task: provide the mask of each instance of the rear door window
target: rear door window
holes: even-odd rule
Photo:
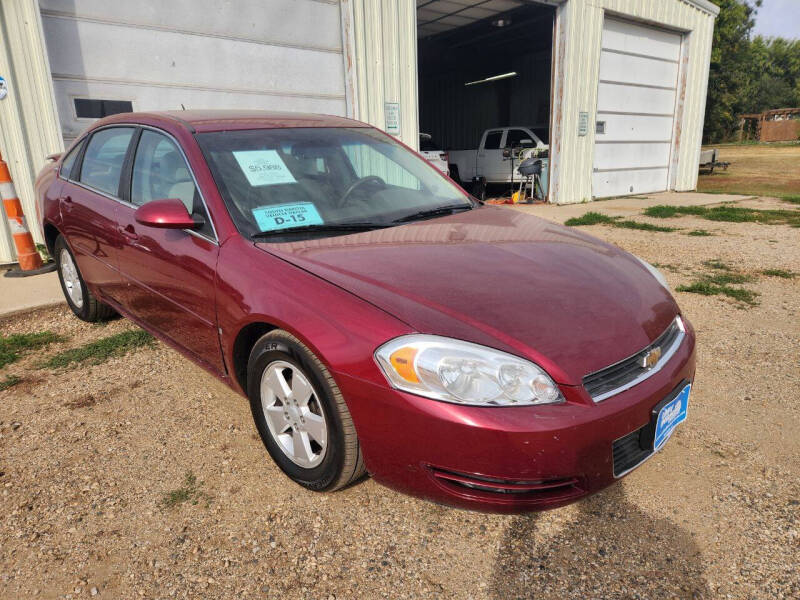
[[[536,146],[536,144],[530,133],[521,129],[510,129],[506,139],[506,146],[514,148],[518,147],[525,148],[532,148]]]
[[[81,166],[80,182],[100,191],[114,196],[118,196],[121,173],[128,147],[135,131],[134,127],[113,127],[98,131],[91,136]]]
[[[77,157],[84,143],[82,142],[76,145],[67,155],[62,162],[60,173],[61,177],[65,179],[71,179],[71,174]]]

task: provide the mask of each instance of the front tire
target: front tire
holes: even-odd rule
[[[346,486],[364,475],[365,468],[354,426],[345,402],[335,382],[326,367],[299,339],[284,330],[274,330],[261,337],[252,349],[248,363],[247,390],[255,423],[263,442],[276,464],[293,480],[306,488],[316,491],[332,491]]]
[[[106,320],[112,317],[116,313],[111,307],[99,301],[88,288],[78,268],[74,257],[63,236],[59,234],[54,245],[54,254],[59,278],[65,298],[72,312],[80,319],[89,322],[94,322]]]

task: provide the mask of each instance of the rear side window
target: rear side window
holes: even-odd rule
[[[60,172],[61,178],[70,179],[72,170],[83,143],[81,142],[74,147],[67,155],[62,162]]]
[[[528,148],[532,148],[536,146],[535,142],[529,133],[520,129],[513,129],[508,131],[508,134],[506,140],[506,146],[514,148],[517,147]]]
[[[134,133],[134,128],[124,127],[115,127],[101,130],[93,134],[89,141],[82,163],[80,181],[91,187],[111,195],[117,196],[123,164],[129,144]]]
[[[488,133],[485,140],[484,149],[489,150],[493,150],[500,149],[501,140],[503,132],[501,131],[494,131]]]

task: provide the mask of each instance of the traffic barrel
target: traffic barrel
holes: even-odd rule
[[[0,193],[10,229],[15,243],[19,266],[22,271],[29,271],[41,268],[43,264],[41,256],[37,250],[25,219],[21,204],[16,192],[7,164],[0,154]]]

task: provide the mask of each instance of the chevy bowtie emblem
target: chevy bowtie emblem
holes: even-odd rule
[[[641,356],[640,361],[640,365],[642,368],[651,369],[657,364],[661,357],[662,353],[661,347],[655,347],[650,350]]]

